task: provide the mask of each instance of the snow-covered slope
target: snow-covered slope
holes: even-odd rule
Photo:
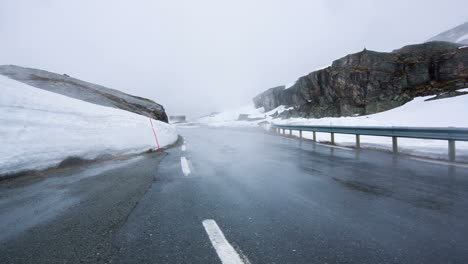
[[[159,120],[167,122],[167,116],[163,106],[149,99],[136,96],[124,93],[118,90],[112,89],[99,85],[83,81],[69,76],[65,74],[59,74],[42,70],[11,65],[0,65],[0,74],[11,78],[15,80],[37,88],[49,91],[91,103],[104,106],[111,107],[121,110],[125,110]]]
[[[35,88],[0,75],[0,139],[1,143],[0,154],[0,175],[15,173],[19,171],[41,169],[55,166],[68,157],[79,157],[87,159],[97,158],[102,155],[119,155],[136,153],[156,148],[156,144],[149,119],[146,117],[125,111],[89,103],[47,91]],[[152,120],[155,128],[161,147],[169,145],[177,140],[177,134],[174,127],[163,122]]]
[[[446,41],[458,43],[463,44],[468,44],[468,22],[465,23],[460,25],[456,27],[441,33],[435,36],[428,40],[428,42],[431,41]]]
[[[315,119],[294,118],[274,121],[277,124],[289,124],[316,125],[371,126],[408,126],[431,127],[468,127],[468,118],[464,115],[468,113],[468,95],[453,97],[442,99],[425,101],[434,96],[418,97],[404,105],[387,111],[370,115],[351,117],[334,117]],[[459,90],[459,92],[468,91],[468,88]]]

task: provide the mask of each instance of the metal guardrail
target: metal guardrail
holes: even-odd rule
[[[444,140],[448,140],[449,156],[449,161],[455,161],[456,158],[455,153],[455,141],[468,141],[468,128],[435,127],[385,127],[363,126],[359,127],[345,126],[308,126],[286,125],[280,125],[272,124],[271,128],[279,134],[282,128],[284,135],[286,130],[290,130],[291,135],[293,130],[300,132],[300,138],[302,138],[302,131],[308,131],[313,132],[313,140],[316,141],[316,132],[323,132],[331,134],[331,143],[335,144],[334,135],[335,133],[342,134],[352,134],[356,135],[356,147],[360,149],[360,135],[381,136],[392,137],[393,152],[398,154],[398,137],[409,138],[427,139]]]

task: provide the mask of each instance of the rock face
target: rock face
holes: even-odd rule
[[[272,88],[256,96],[253,100],[256,107],[264,107],[266,112],[282,105],[294,107],[294,109],[282,113],[280,117],[306,117],[310,118],[331,117],[372,114],[400,106],[418,96],[436,95],[441,93],[450,92],[462,88],[468,87],[468,48],[460,48],[459,44],[444,42],[430,42],[428,43],[407,46],[389,53],[371,51],[367,50],[338,59],[330,67],[316,71],[299,78],[295,84],[287,89],[283,86]]]
[[[445,41],[463,44],[468,44],[468,22],[465,23],[460,25],[454,28],[441,33],[435,36],[428,40],[429,41]]]
[[[117,108],[149,117],[168,123],[168,119],[163,106],[151,100],[144,98],[131,95],[109,88],[72,78],[65,74],[62,75],[41,70],[22,67],[11,65],[0,66],[0,74],[35,87],[53,92],[95,104]]]

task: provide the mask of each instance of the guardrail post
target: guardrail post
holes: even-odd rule
[[[285,129],[283,129],[283,135],[285,135],[286,131],[285,133]]]
[[[299,130],[299,136],[301,140],[302,138],[302,130]]]
[[[359,149],[360,147],[360,135],[358,134],[356,134],[356,148]]]
[[[335,138],[334,134],[336,134],[332,132],[331,135],[331,144],[335,144]]]
[[[398,137],[394,136],[392,138],[392,143],[393,153],[396,154],[398,153],[398,143],[397,138]]]
[[[316,131],[313,131],[313,141],[316,142],[317,142],[316,133]]]
[[[291,137],[292,135],[292,129],[290,129],[289,134]]]
[[[448,153],[449,157],[449,161],[454,162],[456,159],[456,153],[455,140],[449,140],[448,143],[449,151]]]

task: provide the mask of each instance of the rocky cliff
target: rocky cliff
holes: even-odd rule
[[[253,100],[256,107],[264,107],[267,112],[281,105],[294,107],[293,110],[283,112],[281,117],[332,117],[371,114],[400,106],[418,96],[436,95],[448,92],[452,92],[458,89],[468,87],[468,48],[461,48],[459,44],[444,42],[429,42],[427,43],[407,46],[389,53],[371,51],[367,50],[338,59],[331,66],[299,78],[295,84],[287,89],[283,86],[272,88],[256,96]]]
[[[10,65],[0,66],[0,74],[35,87],[64,95],[70,97],[92,103],[105,106],[121,109],[156,119],[165,122],[169,121],[163,106],[153,101],[148,99],[127,94],[117,90],[86,82],[70,77],[65,74],[62,75],[41,70]]]

